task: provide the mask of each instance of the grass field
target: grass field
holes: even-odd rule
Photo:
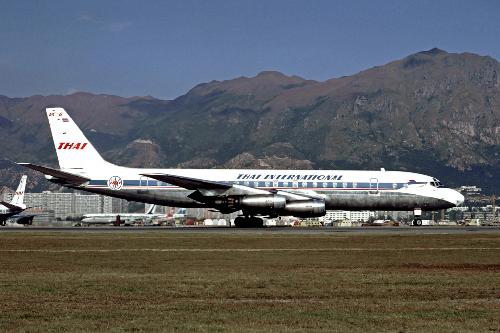
[[[230,233],[199,234],[193,233],[24,233],[0,233],[0,330],[8,332],[149,332],[162,331],[193,332],[329,332],[333,331],[454,332],[500,332],[500,236],[495,234],[431,235],[375,235]]]

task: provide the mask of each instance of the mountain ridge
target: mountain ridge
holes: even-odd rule
[[[500,99],[499,62],[490,57],[467,53],[455,54],[436,48],[412,54],[406,57],[347,76],[321,81],[310,80],[273,71],[265,71],[253,76],[199,84],[183,95],[171,100],[162,100],[150,97],[124,97],[102,94],[80,93],[63,96],[36,96],[21,98],[0,97],[0,140],[8,147],[2,157],[19,160],[56,165],[55,156],[43,109],[47,106],[64,106],[106,158],[126,165],[165,167],[330,168],[379,169],[410,170],[434,175],[454,186],[474,183],[491,192],[500,185]],[[136,143],[136,139],[149,140],[152,144]],[[0,183],[11,183],[0,174]]]

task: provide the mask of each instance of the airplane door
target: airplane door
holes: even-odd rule
[[[370,194],[375,195],[379,194],[379,188],[378,179],[376,178],[370,178],[369,193]]]

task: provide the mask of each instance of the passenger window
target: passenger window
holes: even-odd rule
[[[347,184],[348,186],[347,182],[344,182],[343,185],[344,188],[347,188]]]
[[[394,188],[392,189],[396,189],[397,187],[397,183],[393,183],[392,187]]]
[[[303,188],[307,188],[307,182],[302,182],[302,186]]]
[[[313,186],[314,188],[319,187],[317,185],[319,184],[317,182],[313,182]]]
[[[355,182],[353,182],[353,188],[357,188],[357,183]]]

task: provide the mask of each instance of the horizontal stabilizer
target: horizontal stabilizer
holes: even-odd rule
[[[49,175],[53,177],[64,181],[68,183],[75,184],[81,184],[90,181],[90,179],[82,176],[55,169],[47,167],[29,163],[16,163],[22,166],[38,171],[46,175]]]
[[[24,208],[14,205],[10,203],[8,203],[4,201],[0,201],[1,204],[13,211],[20,211],[24,210]]]
[[[192,190],[207,189],[221,189],[225,190],[230,189],[232,185],[225,184],[217,182],[186,177],[166,174],[141,174],[142,175],[154,179],[167,183],[182,187],[186,189]]]

